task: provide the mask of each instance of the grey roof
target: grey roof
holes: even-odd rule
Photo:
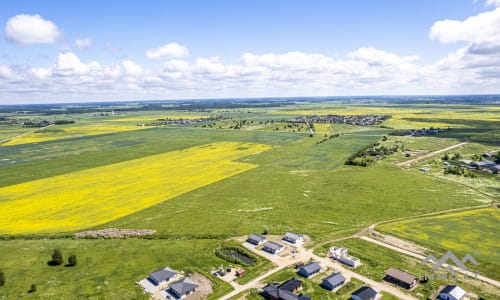
[[[168,267],[164,267],[166,268],[160,269],[158,270],[151,273],[150,272],[149,278],[152,279],[157,282],[167,281],[177,275],[177,272],[172,269]]]
[[[194,290],[199,286],[188,277],[187,277],[183,279],[170,285],[170,289],[174,291],[178,295],[184,295]]]
[[[254,234],[250,234],[248,237],[249,240],[260,241],[266,240],[266,237],[262,236],[263,235]]]
[[[302,238],[302,236],[298,234],[290,232],[287,232],[285,235],[285,237],[291,240],[295,240],[294,241],[300,238]]]
[[[391,268],[387,270],[386,275],[398,280],[407,284],[412,284],[417,278],[417,277],[411,274],[405,272],[398,269],[392,268]]]
[[[363,300],[370,300],[374,299],[377,294],[378,294],[376,290],[371,287],[368,286],[363,286],[351,294],[356,296]]]
[[[275,283],[276,284],[269,284],[263,288],[263,291],[274,298],[282,300],[312,300],[309,296],[302,294],[295,294],[291,291],[302,285],[302,281],[296,278],[292,278],[283,283],[279,285]]]
[[[339,272],[334,272],[334,273],[324,278],[323,277],[323,282],[327,282],[331,284],[333,286],[335,286],[343,282],[345,282],[346,278]]]
[[[456,299],[462,299],[466,294],[466,293],[463,289],[456,285],[448,285],[442,290],[441,290],[440,294],[447,294],[451,295]]]
[[[495,166],[496,164],[495,162],[488,160],[483,160],[476,163],[476,165],[480,167],[491,166]]]
[[[267,248],[274,250],[276,250],[284,247],[283,246],[283,245],[270,241],[269,241],[265,243],[264,242],[264,247]]]
[[[321,270],[321,266],[316,262],[311,262],[300,268],[301,273],[303,271],[308,274],[312,274],[317,272]]]

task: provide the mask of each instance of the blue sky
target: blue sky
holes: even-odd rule
[[[3,28],[0,43],[0,103],[53,102],[61,101],[162,99],[227,97],[345,95],[499,93],[500,15],[499,1],[446,0],[310,1],[289,1],[78,1],[4,1],[0,3],[0,24]],[[169,44],[170,48],[152,58],[145,53]]]

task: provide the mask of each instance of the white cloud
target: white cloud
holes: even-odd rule
[[[146,51],[146,56],[151,59],[155,59],[164,57],[171,58],[178,58],[185,57],[189,55],[189,53],[188,49],[184,46],[174,42],[172,42],[156,49],[154,49]]]
[[[75,41],[75,45],[76,45],[78,49],[83,50],[89,48],[92,44],[92,39],[88,38],[84,38],[82,39],[78,39]]]
[[[143,71],[141,66],[129,60],[126,60],[122,62],[122,65],[125,71],[125,74],[133,76],[137,76],[141,75]]]
[[[54,44],[60,35],[60,31],[54,23],[48,20],[44,20],[40,15],[31,15],[21,14],[10,18],[6,23],[5,30],[6,38],[11,41],[22,45],[43,44]]]
[[[487,0],[486,4],[490,6],[496,6],[496,7],[500,6],[500,0]]]
[[[13,73],[10,67],[6,66],[0,65],[0,77],[9,79],[9,78],[13,77]]]
[[[81,62],[79,58],[75,54],[71,52],[63,53],[58,55],[58,59],[55,67],[59,74],[64,75],[84,75],[97,70],[101,68],[100,64],[96,61],[92,61],[88,63]]]

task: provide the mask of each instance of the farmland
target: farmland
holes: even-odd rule
[[[69,231],[107,222],[127,215],[184,193],[256,167],[256,165],[233,162],[232,160],[270,149],[264,145],[240,143],[215,143],[143,158],[33,181],[1,188],[0,210],[12,212],[8,215],[2,215],[0,219],[0,233],[6,234]]]
[[[498,222],[497,208],[474,210],[422,219],[416,217],[430,213],[496,203],[499,197],[495,193],[498,176],[484,172],[477,181],[460,180],[441,174],[437,167],[427,174],[417,170],[422,166],[433,165],[440,157],[434,157],[407,168],[398,167],[397,163],[468,140],[473,140],[459,150],[468,155],[500,147],[498,108],[490,105],[400,104],[395,103],[353,104],[326,101],[321,103],[293,103],[271,107],[237,108],[238,103],[211,109],[203,108],[135,111],[122,105],[116,108],[116,114],[88,112],[50,116],[33,114],[32,119],[72,119],[76,124],[52,126],[0,146],[0,252],[9,254],[0,256],[0,268],[7,274],[8,284],[0,289],[0,298],[50,298],[57,294],[62,299],[85,298],[114,299],[119,291],[123,299],[137,299],[144,295],[134,283],[154,270],[167,265],[180,270],[200,272],[212,281],[214,290],[211,299],[216,299],[232,289],[230,285],[210,275],[210,270],[227,263],[215,256],[215,249],[227,243],[226,239],[265,231],[276,236],[290,230],[306,234],[312,239],[310,247],[358,233],[375,223],[399,220],[376,229],[414,241],[439,253],[448,248],[464,251],[476,250],[494,258],[479,257],[480,263],[498,265],[498,236],[493,229]],[[314,124],[316,134],[311,136],[305,125],[289,126],[291,117],[324,113],[392,115],[390,119],[377,126],[357,126],[345,124]],[[77,240],[72,235],[77,231],[106,228],[149,229],[157,231],[153,236],[120,240]],[[344,165],[351,155],[375,144],[389,147],[405,145],[403,149],[366,167]],[[361,272],[378,280],[383,268],[393,265],[414,270],[413,261],[390,254],[377,257],[384,262],[379,266],[368,264]],[[77,268],[52,268],[45,265],[55,247],[80,256]],[[219,117],[209,122],[142,127],[135,124],[163,118],[195,119],[215,115]],[[451,130],[432,136],[393,135],[394,129],[403,130],[417,127],[450,126]],[[381,247],[350,239],[342,243],[367,260]],[[273,267],[265,260],[237,282],[247,282]],[[2,131],[3,137],[32,130],[16,125]],[[25,293],[32,281],[25,273],[32,273],[40,288],[35,295]],[[305,290],[320,298],[326,293],[306,283]],[[286,269],[268,280],[285,279],[291,272]],[[492,269],[481,269],[482,274],[492,275]],[[325,136],[334,134],[335,138],[325,140]],[[22,249],[17,260],[15,249]],[[349,291],[337,298],[348,298]],[[454,235],[457,231],[471,233]],[[18,117],[9,112],[8,118]]]

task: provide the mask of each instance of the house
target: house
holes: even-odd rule
[[[454,285],[448,285],[442,289],[439,294],[439,299],[444,300],[459,300],[463,299],[466,294],[466,292],[458,286]]]
[[[300,294],[296,293],[302,288],[302,281],[296,278],[293,278],[288,280],[281,284],[275,283],[270,284],[266,285],[263,289],[263,295],[265,299],[270,300],[311,300],[310,297],[301,293]]]
[[[494,173],[500,173],[500,164],[498,164],[490,168],[490,172],[491,171]]]
[[[363,286],[351,294],[351,299],[356,300],[373,300],[378,299],[381,295],[373,288],[369,286]]]
[[[289,232],[288,232],[284,235],[283,240],[293,244],[300,245],[303,243],[303,236],[295,233]]]
[[[426,167],[421,167],[423,168],[418,169],[423,172],[427,172],[430,171],[430,168]]]
[[[316,262],[311,262],[299,268],[298,274],[306,278],[309,278],[321,272],[321,266]]]
[[[269,253],[274,254],[280,253],[284,248],[284,246],[280,244],[270,241],[268,241],[264,243],[264,245],[263,250]]]
[[[333,290],[339,287],[345,283],[346,279],[340,272],[335,272],[330,275],[322,279],[322,281],[321,286],[328,290]]]
[[[187,277],[183,279],[170,285],[168,292],[174,296],[178,299],[181,299],[190,294],[195,292],[195,291],[198,286],[195,282],[194,282],[188,277]]]
[[[236,277],[240,277],[246,274],[246,270],[244,269],[237,269],[235,272]]]
[[[266,237],[265,237],[261,235],[255,234],[250,234],[247,239],[247,242],[252,244],[255,245],[260,245],[266,242]]]
[[[463,159],[458,161],[464,165],[470,166],[473,162],[472,160],[467,160]]]
[[[348,254],[348,249],[334,246],[330,248],[330,254],[332,258],[354,268],[358,267],[361,263],[359,258],[354,257]]]
[[[170,281],[178,276],[178,273],[172,269],[168,267],[166,267],[153,272],[152,272],[147,279],[151,282],[156,285],[161,285],[166,283]]]
[[[447,167],[448,167],[452,165],[450,163],[445,161],[444,163],[443,161],[443,165]]]
[[[384,279],[385,280],[400,286],[406,289],[410,289],[414,287],[417,283],[417,277],[411,274],[405,272],[398,269],[393,268],[389,268],[386,272]]]
[[[471,166],[481,169],[484,168],[490,168],[496,166],[496,163],[492,161],[488,160],[481,160],[483,161],[475,162],[471,163]]]

